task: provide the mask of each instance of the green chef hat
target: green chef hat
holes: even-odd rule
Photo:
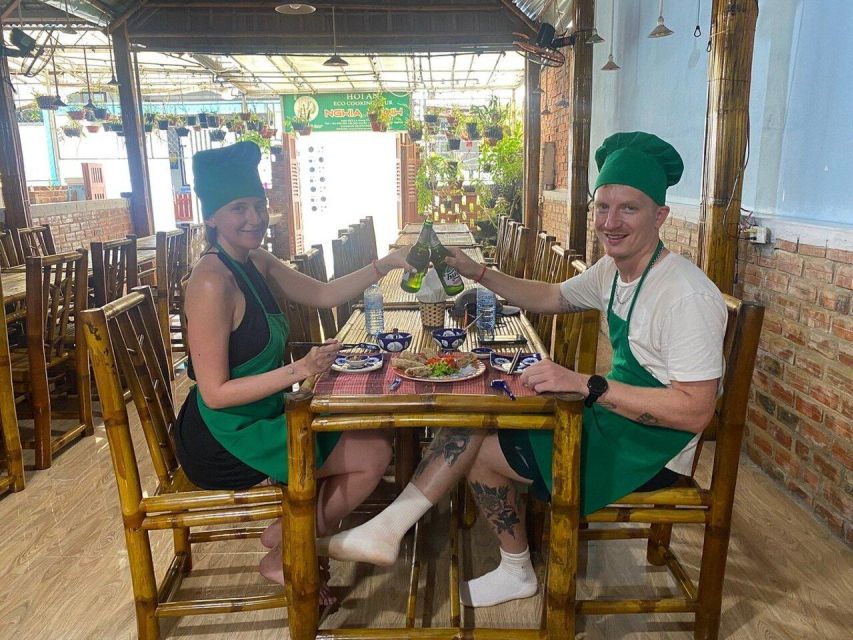
[[[610,135],[596,151],[595,158],[599,171],[594,187],[593,193],[602,185],[617,184],[631,186],[646,194],[662,207],[665,203],[666,189],[679,181],[683,172],[683,161],[673,146],[653,134],[642,132],[623,132]]]
[[[261,157],[261,151],[254,142],[244,141],[228,146],[197,152],[193,157],[194,189],[202,204],[202,216],[205,220],[210,217],[219,209],[234,200],[247,197],[265,198],[266,194],[258,172],[258,167]]]

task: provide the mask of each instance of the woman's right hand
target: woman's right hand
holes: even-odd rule
[[[306,373],[305,378],[327,371],[334,361],[342,344],[337,340],[331,339],[325,342],[322,346],[312,347],[308,354],[298,362],[302,371]]]

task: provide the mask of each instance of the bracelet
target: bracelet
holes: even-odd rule
[[[483,264],[482,269],[478,276],[475,278],[473,278],[473,281],[478,284],[480,283],[485,274],[487,269],[487,265]]]
[[[384,277],[388,273],[383,273],[378,267],[377,263],[377,259],[372,259],[371,264],[375,272],[380,279]]]

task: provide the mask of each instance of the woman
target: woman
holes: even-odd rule
[[[194,267],[188,283],[185,306],[190,356],[190,375],[196,382],[181,410],[176,427],[177,455],[188,477],[200,487],[211,489],[243,489],[270,479],[281,483],[287,480],[287,429],[284,414],[284,389],[329,369],[341,344],[331,339],[292,364],[282,361],[289,327],[271,292],[270,284],[296,303],[329,309],[351,299],[392,269],[408,266],[400,249],[358,271],[328,283],[320,283],[288,267],[260,247],[268,225],[265,193],[257,171],[261,150],[252,142],[241,142],[231,146],[200,152],[193,157],[195,189],[201,203],[210,247]],[[318,480],[317,534],[325,535],[372,492],[390,461],[391,449],[387,434],[371,431],[360,433],[320,434],[317,439]],[[280,522],[266,531],[261,542],[274,549],[261,560],[260,573],[283,585]]]

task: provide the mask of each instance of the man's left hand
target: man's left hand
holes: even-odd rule
[[[520,376],[521,383],[539,393],[550,392],[573,392],[584,393],[586,389],[586,380],[588,376],[574,372],[559,365],[550,360],[544,360],[524,369]]]

